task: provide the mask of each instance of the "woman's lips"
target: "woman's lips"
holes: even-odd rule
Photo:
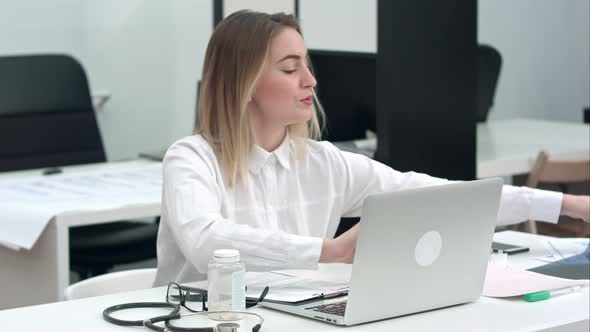
[[[301,99],[301,103],[302,102],[307,105],[310,106],[313,104],[313,100],[312,96],[308,96],[308,97]]]

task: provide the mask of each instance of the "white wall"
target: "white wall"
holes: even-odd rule
[[[227,17],[232,13],[244,9],[248,9],[256,11],[260,11],[270,13],[282,12],[292,14],[290,13],[294,13],[294,8],[295,0],[223,0],[223,17]]]
[[[212,30],[212,0],[200,0],[151,1],[143,0],[106,0],[96,1],[62,0],[41,1],[27,0],[0,0],[0,54],[39,52],[59,52],[72,54],[81,61],[87,72],[92,90],[109,90],[112,95],[111,99],[97,115],[108,159],[115,160],[136,157],[139,152],[164,149],[177,139],[193,132],[196,82],[200,77],[206,45]]]
[[[47,1],[25,0],[0,0],[0,55],[26,53],[53,52],[60,52],[67,50],[77,57],[81,56],[84,37],[83,23],[84,19],[83,13],[84,3],[78,0],[57,0]]]
[[[495,101],[495,106],[490,114],[490,120],[520,117],[526,117],[582,122],[582,107],[590,105],[589,66],[590,33],[589,16],[589,0],[479,0],[479,26],[478,37],[480,42],[495,46],[503,56],[503,66]]]
[[[307,48],[313,49],[377,53],[377,0],[299,0],[299,14]]]
[[[212,27],[212,1],[189,1],[102,0],[87,2],[86,11],[86,34],[87,66],[94,88],[111,91],[112,98],[98,115],[105,143],[112,159],[126,158],[136,156],[137,152],[164,149],[173,141],[192,132],[194,121],[196,83],[199,78],[206,46]]]

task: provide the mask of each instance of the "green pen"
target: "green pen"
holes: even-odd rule
[[[576,286],[564,288],[552,290],[548,290],[531,293],[524,295],[524,300],[528,302],[534,302],[548,299],[554,296],[572,293],[579,291],[581,288],[581,286]]]

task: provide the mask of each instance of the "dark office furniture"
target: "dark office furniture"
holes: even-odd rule
[[[79,62],[67,55],[26,55],[0,57],[0,171],[8,171],[102,162],[107,161],[93,108],[86,75]],[[82,278],[103,273],[115,264],[121,264],[156,257],[157,223],[116,222],[114,223],[73,228],[70,232],[70,264],[73,270],[79,272]]]
[[[81,67],[72,59],[62,56],[14,56],[0,58],[0,171],[7,171],[98,162],[102,162],[106,160],[99,131],[92,108],[87,82]]]
[[[315,50],[308,51],[313,71],[317,81],[317,94],[326,114],[325,123],[322,139],[334,142],[347,141],[366,138],[366,130],[376,131],[376,96],[375,92],[376,54],[367,53]],[[335,234],[335,238],[347,230],[359,221],[359,217],[346,217],[341,219],[339,226]]]
[[[586,107],[583,111],[584,124],[585,123],[589,123],[590,125],[590,107]]]
[[[477,0],[428,1],[424,0],[398,1],[378,0],[378,46],[376,79],[377,113],[377,130],[378,144],[376,159],[400,171],[417,171],[440,177],[459,180],[473,180],[476,175],[476,129],[478,45],[476,32],[477,20]]]
[[[311,63],[317,82],[317,94],[326,114],[325,128],[322,139],[334,142],[366,138],[366,129],[376,132],[376,94],[375,90],[376,54],[317,50],[316,50],[308,50]]]
[[[376,132],[376,67],[377,55],[369,53],[317,50],[309,50],[309,54],[314,73],[318,82],[318,96],[326,112],[326,128],[322,139],[334,142],[351,140],[364,138],[367,129]],[[478,46],[477,85],[477,122],[486,122],[490,110],[493,106],[502,64],[502,57],[498,50],[489,45],[482,44]]]
[[[502,62],[502,58],[498,50],[488,45],[478,45],[478,63],[477,114],[476,122],[486,122],[490,109],[493,107],[497,84],[501,70]]]

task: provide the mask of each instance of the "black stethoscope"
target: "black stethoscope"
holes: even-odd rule
[[[203,311],[193,312],[185,314],[179,313],[184,303],[182,299],[179,303],[159,302],[141,302],[120,304],[108,307],[103,312],[103,318],[110,323],[121,326],[143,326],[151,330],[161,332],[236,332],[240,325],[233,322],[218,323],[215,327],[200,327],[190,328],[175,326],[170,321],[184,317],[215,314],[234,314],[254,316],[258,319],[258,323],[252,327],[252,332],[258,332],[261,328],[264,318],[260,315],[256,313],[245,311],[207,311],[207,309],[203,304]],[[171,313],[143,320],[124,320],[112,317],[112,314],[118,311],[132,309],[140,309],[143,308],[164,308],[171,309]],[[268,292],[268,287],[266,287],[259,298],[255,301],[247,300],[247,308],[250,308],[262,301]],[[161,327],[154,324],[164,322],[166,327]]]
[[[175,326],[169,321],[191,316],[214,314],[216,313],[223,314],[232,314],[249,315],[258,318],[258,323],[252,327],[252,332],[258,332],[261,328],[265,318],[256,313],[245,311],[207,311],[184,314],[180,313],[181,306],[178,304],[174,304],[159,302],[138,302],[136,303],[129,303],[116,305],[106,308],[103,312],[103,318],[110,323],[121,326],[143,326],[153,331],[166,332],[236,332],[240,325],[236,323],[230,322],[219,323],[214,327],[201,327],[189,328]],[[132,309],[137,309],[139,308],[168,308],[173,310],[169,314],[155,317],[144,320],[124,320],[112,317],[113,313],[121,310]],[[154,324],[165,321],[165,327],[161,327]]]

